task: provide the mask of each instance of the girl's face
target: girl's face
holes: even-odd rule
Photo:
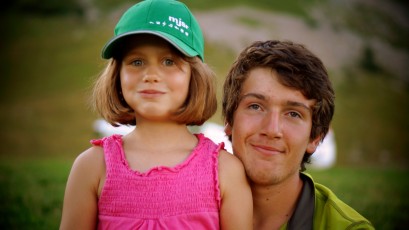
[[[137,123],[143,121],[150,121],[167,122],[172,121],[172,114],[178,110],[184,103],[188,94],[191,75],[191,69],[190,64],[183,60],[179,53],[166,41],[154,35],[139,35],[130,40],[130,44],[124,55],[121,65],[120,76],[121,85],[123,96],[128,105],[134,110]]]

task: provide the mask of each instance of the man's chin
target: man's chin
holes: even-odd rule
[[[248,172],[248,175],[247,175],[249,179],[251,184],[262,186],[265,186],[278,184],[282,181],[282,177],[281,177],[270,171],[265,170],[261,170],[257,172],[251,172],[253,173]]]

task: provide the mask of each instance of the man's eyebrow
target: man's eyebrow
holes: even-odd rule
[[[309,111],[312,112],[312,107],[307,105],[307,104],[300,102],[288,100],[286,103],[287,106],[299,107]],[[253,97],[257,99],[263,100],[267,100],[267,97],[265,95],[257,93],[248,93],[246,94],[245,94],[240,97],[240,101],[244,99],[244,98]]]
[[[240,97],[240,101],[244,99],[245,98],[249,97],[253,97],[261,100],[266,100],[266,98],[263,94],[253,93],[248,93],[246,94],[245,94]]]
[[[312,111],[312,108],[309,106],[303,103],[295,101],[287,101],[287,103],[286,104],[290,106],[299,107],[303,108],[309,111]]]

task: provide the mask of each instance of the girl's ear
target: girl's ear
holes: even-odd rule
[[[224,130],[226,135],[229,136],[232,134],[232,129],[230,125],[231,124],[225,123],[225,125]]]
[[[319,135],[319,136],[312,140],[311,139],[307,146],[306,152],[310,154],[313,154],[316,150],[321,141],[321,135]]]

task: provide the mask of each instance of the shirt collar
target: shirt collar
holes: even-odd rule
[[[301,230],[311,230],[313,227],[313,219],[315,203],[315,195],[314,184],[311,178],[303,173],[300,173],[300,177],[304,183],[301,194],[297,203],[296,209],[287,224],[287,230],[294,230],[292,229]]]

